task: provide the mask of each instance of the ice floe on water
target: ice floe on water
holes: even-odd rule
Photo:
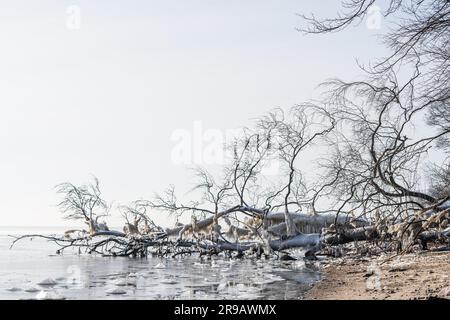
[[[35,298],[38,300],[64,300],[65,298],[65,297],[56,292],[44,291],[40,291],[36,296]]]
[[[172,279],[164,279],[159,282],[159,283],[164,284],[168,284],[170,285],[177,284],[180,282]]]
[[[113,281],[113,284],[117,286],[127,286],[128,284],[127,280],[125,279],[117,279]]]
[[[214,268],[220,268],[220,265],[215,262],[215,260],[212,260],[211,263],[211,267]]]
[[[114,288],[106,290],[106,294],[111,295],[123,295],[127,294],[127,291],[117,288]]]
[[[47,278],[37,283],[38,285],[43,286],[55,286],[57,284],[57,280],[56,282],[53,278]]]
[[[152,268],[157,269],[165,269],[166,267],[167,266],[163,263],[159,263]]]
[[[132,286],[136,287],[139,278],[136,276],[131,276],[128,274],[121,277],[112,279],[111,284],[115,285],[116,286],[123,287],[128,286]]]

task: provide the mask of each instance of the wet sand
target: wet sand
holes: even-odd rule
[[[365,299],[369,300],[396,299],[428,299],[439,298],[450,299],[450,252],[423,252],[419,253],[409,254],[388,259],[392,255],[384,255],[366,258],[350,257],[334,259],[328,259],[321,264],[322,278],[306,295],[304,299],[317,300],[342,300]]]

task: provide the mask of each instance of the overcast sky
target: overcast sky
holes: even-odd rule
[[[297,14],[313,12],[320,16],[334,15],[337,9],[330,1],[258,0],[64,1],[2,0],[0,21],[0,226],[35,225],[68,225],[61,218],[55,206],[58,200],[52,187],[61,182],[84,183],[93,173],[100,179],[105,198],[116,203],[124,203],[139,198],[148,198],[170,184],[176,184],[180,191],[187,190],[191,183],[187,165],[176,163],[172,157],[174,132],[194,132],[196,124],[201,123],[202,130],[215,129],[224,131],[250,124],[252,119],[275,107],[286,108],[314,97],[318,91],[314,88],[322,81],[331,77],[351,79],[360,74],[354,59],[365,62],[382,54],[382,48],[375,35],[384,29],[369,29],[364,22],[341,33],[324,36],[305,36],[295,30],[302,22]]]

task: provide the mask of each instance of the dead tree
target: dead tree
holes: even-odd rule
[[[94,181],[95,182],[80,186],[76,186],[71,183],[63,183],[56,186],[56,192],[64,198],[58,203],[58,207],[64,215],[64,218],[70,220],[84,220],[84,222],[87,226],[89,235],[94,235],[98,233],[103,233],[107,234],[109,231],[108,227],[105,222],[99,222],[100,218],[108,216],[110,207],[102,198],[98,179],[94,177]]]
[[[426,187],[425,170],[427,166],[437,167],[440,176],[433,180],[448,181],[448,172],[440,169],[450,165],[448,156],[443,165],[430,164],[429,151],[448,153],[450,125],[449,101],[450,95],[449,51],[450,37],[450,3],[445,0],[391,0],[383,15],[387,19],[391,18],[397,22],[396,27],[384,35],[384,42],[391,51],[389,55],[378,60],[368,68],[361,67],[366,76],[366,80],[349,82],[338,80],[331,80],[323,84],[327,89],[325,98],[320,104],[336,116],[338,130],[328,137],[330,146],[333,150],[328,161],[322,165],[326,170],[323,176],[326,182],[317,197],[331,196],[336,200],[333,204],[336,213],[358,211],[377,220],[378,226],[403,225],[400,238],[407,234],[416,239],[426,225],[424,213],[430,213],[429,207],[437,208],[449,199],[449,189],[440,187],[438,192],[432,191],[433,183]],[[343,2],[345,12],[334,18],[318,19],[313,16],[303,16],[306,23],[300,30],[308,34],[336,32],[367,17],[374,0],[352,0]]]

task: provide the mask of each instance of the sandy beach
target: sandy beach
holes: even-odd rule
[[[372,300],[393,299],[432,299],[439,298],[450,299],[450,252],[423,252],[399,256],[383,255],[374,257],[329,259],[321,265],[323,276],[320,282],[307,293],[304,299],[317,300],[341,300],[364,299]]]

